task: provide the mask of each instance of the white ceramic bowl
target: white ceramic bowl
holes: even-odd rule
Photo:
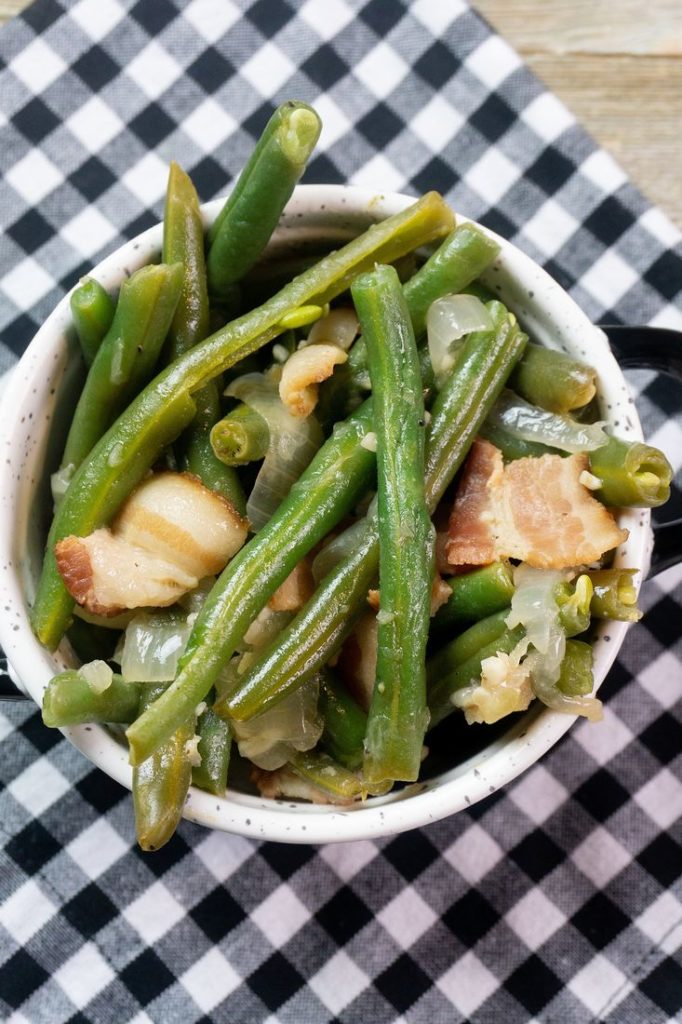
[[[23,687],[39,705],[50,676],[72,663],[67,642],[53,656],[37,643],[29,626],[28,605],[33,598],[50,507],[48,477],[59,458],[79,371],[66,296],[38,332],[15,371],[0,408],[0,641]],[[474,725],[476,739],[483,747],[467,759],[416,784],[350,810],[271,800],[231,789],[223,800],[192,788],[184,816],[209,827],[276,841],[326,843],[392,834],[438,820],[484,798],[528,768],[566,732],[575,718],[535,707],[506,730]],[[624,436],[641,440],[641,429],[627,386],[605,338],[554,280],[510,243],[500,238],[501,253],[485,280],[516,313],[533,339],[590,362],[598,371],[602,416]],[[303,247],[323,238],[341,244],[372,222],[402,210],[414,200],[410,197],[339,186],[299,186],[271,243],[273,248]],[[125,749],[105,727],[85,726],[64,729],[65,736],[97,766],[130,789],[131,773]],[[159,256],[163,231],[159,224],[122,247],[102,262],[92,273],[108,290],[116,289],[124,276]],[[649,513],[634,509],[621,514],[621,523],[630,530],[629,540],[616,554],[616,565],[639,567],[645,576],[652,551]],[[596,686],[602,682],[625,636],[626,624],[613,622],[602,626],[594,647]],[[217,200],[203,207],[209,224],[223,203]]]

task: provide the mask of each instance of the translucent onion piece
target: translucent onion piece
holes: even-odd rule
[[[67,490],[75,471],[75,465],[71,463],[52,474],[50,478],[51,490],[54,503],[56,507],[60,502]]]
[[[326,316],[316,322],[312,327],[304,344],[330,343],[336,345],[345,352],[349,350],[359,331],[359,321],[353,308],[339,308],[333,310]]]
[[[603,427],[603,421],[592,424],[580,423],[567,416],[549,412],[530,404],[508,389],[504,389],[487,418],[491,425],[500,427],[519,439],[541,443],[560,450],[572,453],[592,451],[606,444],[608,439]]]
[[[442,382],[454,365],[453,343],[468,334],[480,330],[492,330],[493,325],[489,312],[479,298],[465,294],[443,296],[430,305],[427,315],[427,330],[429,354],[437,382]]]
[[[79,675],[84,678],[91,689],[98,694],[104,692],[111,684],[113,677],[113,672],[110,666],[104,660],[95,660],[81,666],[79,670]]]
[[[240,754],[249,759],[261,769],[274,770],[287,763],[295,750],[302,751],[312,749],[320,738],[323,728],[323,720],[318,710],[319,680],[314,678],[279,702],[266,712],[246,722],[231,721],[231,726],[237,740]]]
[[[318,450],[323,440],[323,434],[315,417],[297,418],[291,415],[279,398],[277,376],[254,373],[237,378],[229,386],[225,394],[236,398],[255,409],[267,422],[270,434],[270,445],[247,502],[247,516],[255,532],[264,526]]]
[[[529,664],[533,689],[537,697],[547,706],[551,709],[563,713],[582,716],[592,721],[599,721],[602,717],[602,702],[594,696],[569,696],[562,693],[556,685],[556,679],[552,679],[543,655],[533,651],[527,657],[524,662]]]
[[[139,612],[131,621],[125,631],[120,659],[122,678],[127,681],[154,682],[172,681],[175,677],[179,659],[186,645],[191,629],[188,617],[175,611],[167,612]]]

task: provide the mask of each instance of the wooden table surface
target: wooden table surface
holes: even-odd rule
[[[599,143],[614,155],[631,179],[682,228],[682,41],[682,0],[567,0],[477,0],[476,7],[518,51],[529,65],[568,106]],[[0,0],[0,24],[27,6],[29,0]]]

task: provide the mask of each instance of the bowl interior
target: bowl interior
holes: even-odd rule
[[[44,650],[31,634],[27,610],[34,595],[51,508],[48,476],[57,466],[83,372],[72,331],[67,296],[44,324],[16,369],[0,409],[0,598],[6,612],[0,624],[0,641],[24,686],[38,704],[51,675],[75,662],[66,640],[54,655]],[[209,826],[282,841],[315,842],[346,840],[396,832],[445,816],[486,796],[532,763],[564,733],[574,719],[535,707],[525,714],[486,728],[466,726],[460,716],[452,716],[429,737],[430,756],[424,767],[424,780],[350,810],[262,799],[246,784],[235,783],[223,800],[191,789],[185,816]],[[623,436],[641,439],[641,429],[627,387],[602,333],[592,325],[562,289],[527,257],[501,238],[501,255],[485,276],[485,282],[511,307],[533,339],[583,359],[598,369],[602,417]],[[299,186],[270,245],[269,255],[299,254],[339,246],[371,224],[411,204],[411,197],[333,186]],[[102,769],[130,788],[131,774],[125,749],[105,727],[83,726],[64,730],[69,739]],[[159,256],[162,229],[157,225],[110,256],[92,272],[107,289],[115,290],[125,276]],[[650,556],[649,514],[636,510],[623,513],[620,521],[630,529],[630,538],[616,554],[616,564],[647,568]],[[626,632],[624,624],[610,623],[595,634],[595,677],[601,683]],[[215,217],[223,202],[217,201],[203,207],[207,224]]]

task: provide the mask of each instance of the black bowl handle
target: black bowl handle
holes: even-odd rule
[[[599,325],[607,336],[613,353],[622,369],[651,369],[667,374],[682,384],[682,332],[671,329],[647,327],[635,327],[620,325]],[[649,578],[682,561],[682,519],[678,518],[664,523],[653,525],[654,541]]]

